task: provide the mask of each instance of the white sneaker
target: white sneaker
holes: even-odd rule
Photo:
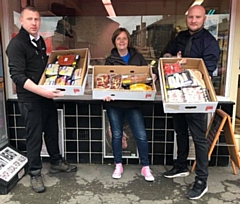
[[[115,169],[112,175],[112,178],[117,179],[121,178],[121,173],[122,175],[123,171],[122,163],[118,163],[117,165],[116,163]]]
[[[154,181],[155,179],[151,172],[151,168],[150,170],[149,166],[146,166],[142,167],[141,171],[141,175],[144,176],[146,181]]]

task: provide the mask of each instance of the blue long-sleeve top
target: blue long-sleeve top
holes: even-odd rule
[[[210,76],[212,76],[213,71],[217,68],[217,65],[220,53],[220,49],[217,41],[216,40],[209,31],[203,28],[198,32],[194,34],[193,35],[191,50],[189,56],[184,56],[184,53],[186,45],[191,35],[188,30],[183,31],[179,32],[179,33],[175,39],[170,43],[167,49],[167,53],[169,53],[174,56],[176,56],[179,51],[181,51],[182,57],[195,58],[202,58],[208,71]]]

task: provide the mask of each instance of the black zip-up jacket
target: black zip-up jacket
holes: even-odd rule
[[[125,63],[121,58],[116,48],[114,48],[111,50],[111,54],[106,60],[105,65],[130,65],[142,66],[146,66],[147,64],[143,56],[134,49],[132,48],[128,48],[129,54],[130,52],[130,57],[128,63],[128,64]],[[105,102],[104,104],[106,105],[122,107],[127,108],[135,107],[139,107],[141,105],[140,101],[131,101],[121,100],[117,100],[115,101]]]
[[[6,50],[6,53],[8,57],[8,64],[11,77],[13,81],[16,85],[16,89],[19,102],[40,102],[48,99],[31,92],[23,88],[24,85],[28,78],[34,82],[34,83],[38,84],[41,77],[45,69],[47,61],[46,50],[46,46],[44,41],[42,37],[39,38],[41,47],[35,47],[32,43],[30,39],[29,33],[22,27],[19,32],[10,42]]]

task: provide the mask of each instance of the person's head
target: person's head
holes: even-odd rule
[[[40,28],[41,18],[40,20],[40,15],[38,11],[35,7],[31,6],[26,6],[28,7],[23,8],[21,12],[19,20],[22,27],[31,35],[35,37],[36,37]]]
[[[131,38],[129,32],[128,33],[127,29],[123,28],[117,28],[119,29],[115,30],[112,36],[112,42],[115,48],[117,48],[119,50],[125,50],[130,47],[131,47]]]
[[[199,5],[192,6],[194,7],[189,8],[188,13],[186,17],[186,24],[188,28],[190,33],[193,34],[197,32],[203,28],[206,17],[205,12],[206,14],[204,7],[203,7]]]

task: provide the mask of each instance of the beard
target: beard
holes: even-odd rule
[[[203,25],[197,29],[195,29],[193,30],[188,27],[189,32],[193,34],[198,32],[203,29],[204,25]]]

